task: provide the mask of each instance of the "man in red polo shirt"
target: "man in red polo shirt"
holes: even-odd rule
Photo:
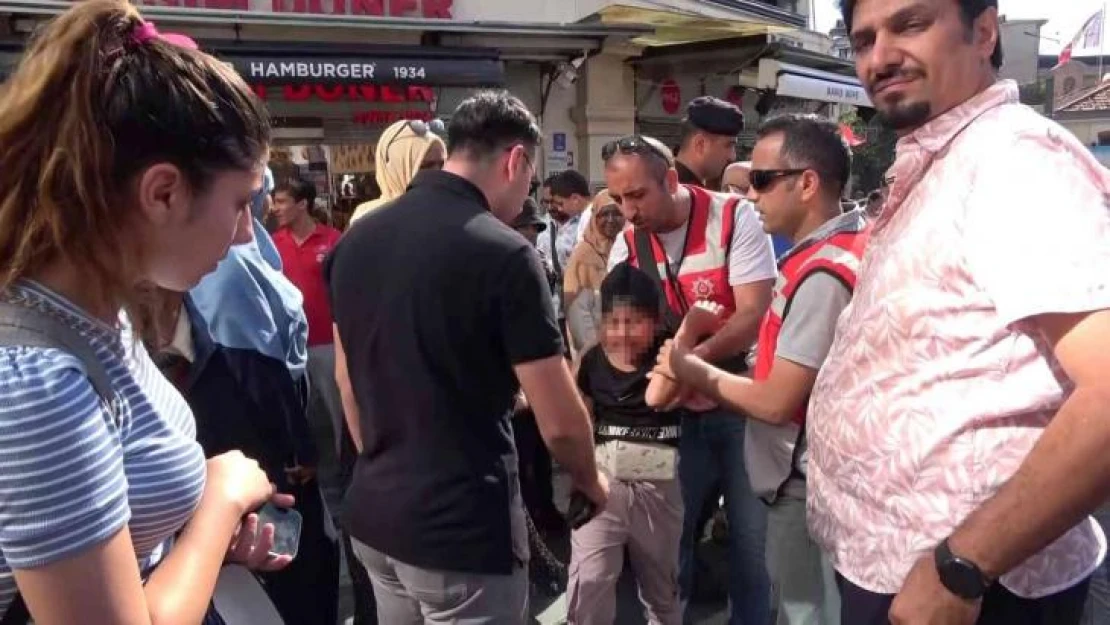
[[[327,411],[335,445],[344,432],[342,405],[335,379],[335,355],[332,331],[332,318],[327,287],[323,277],[322,263],[339,239],[341,232],[316,221],[311,214],[317,191],[311,181],[293,180],[277,187],[274,193],[273,206],[280,228],[273,234],[273,241],[281,256],[284,274],[302,292],[309,329],[307,370],[313,393],[318,395]]]

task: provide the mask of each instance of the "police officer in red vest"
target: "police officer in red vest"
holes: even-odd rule
[[[654,138],[631,135],[608,144],[602,151],[609,192],[632,227],[616,240],[609,257],[610,268],[626,259],[657,279],[666,297],[666,308],[678,320],[698,301],[713,302],[728,312],[728,319],[721,330],[697,346],[696,351],[703,359],[737,370],[744,368],[744,353],[754,344],[761,318],[769,306],[776,269],[771,245],[752,206],[739,196],[712,192],[696,185],[680,185],[671,152]],[[686,406],[698,413],[683,420],[680,448],[680,475],[685,511],[681,556],[681,584],[684,600],[689,598],[693,581],[694,550],[699,512],[711,486],[719,479],[724,485],[729,531],[729,592],[733,624],[762,625],[770,621],[769,584],[764,563],[766,511],[751,489],[743,460],[744,421],[710,402],[698,401]]]
[[[681,345],[667,346],[660,355],[659,373],[673,378],[748,416],[744,455],[753,491],[768,504],[767,567],[777,592],[779,625],[839,624],[839,603],[833,573],[806,529],[806,454],[805,427],[806,407],[818,372],[832,344],[836,321],[850,300],[868,231],[863,213],[857,210],[841,214],[840,199],[851,170],[851,154],[834,122],[812,115],[785,115],[768,120],[758,132],[750,176],[749,198],[753,200],[768,232],[788,238],[794,246],[782,257],[772,304],[761,325],[753,379],[732,375],[710,364]],[[722,312],[714,306],[700,306],[686,318],[687,325],[706,326],[705,316]]]

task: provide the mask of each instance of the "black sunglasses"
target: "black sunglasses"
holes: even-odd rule
[[[789,176],[798,175],[804,173],[806,169],[753,170],[749,173],[750,186],[758,192],[763,192],[773,184],[777,179]]]
[[[622,154],[652,154],[670,163],[671,159],[669,155],[660,150],[656,145],[639,135],[631,135],[610,142],[604,145],[601,152],[602,160],[606,162],[610,160],[618,152]]]
[[[430,132],[438,136],[442,136],[445,132],[445,126],[443,121],[439,119],[433,119],[429,122],[417,119],[407,121],[407,126],[416,137],[424,138]],[[394,142],[403,134],[399,130],[390,140],[385,149],[386,160],[387,164],[389,160],[389,150]]]

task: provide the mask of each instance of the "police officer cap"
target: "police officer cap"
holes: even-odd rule
[[[732,103],[710,96],[703,96],[692,100],[687,107],[687,121],[693,126],[705,132],[717,135],[736,136],[743,130],[744,122],[744,116],[740,109]]]

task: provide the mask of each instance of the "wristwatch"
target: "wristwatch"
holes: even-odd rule
[[[967,600],[976,600],[981,598],[993,583],[973,561],[952,554],[947,538],[936,547],[934,554],[936,567],[942,584],[951,592],[957,596]]]

